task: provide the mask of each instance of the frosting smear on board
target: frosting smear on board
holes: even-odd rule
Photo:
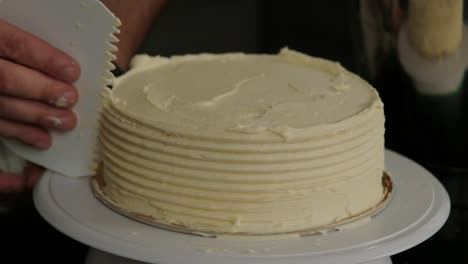
[[[382,183],[384,164],[384,123],[383,104],[374,88],[336,63],[284,49],[277,55],[253,55],[238,53],[189,55],[166,58],[141,55],[133,60],[132,69],[117,80],[105,103],[101,121],[102,171],[98,176],[98,196],[134,216],[160,224],[200,232],[223,234],[283,234],[327,227],[364,215],[378,208],[385,201],[386,191]]]

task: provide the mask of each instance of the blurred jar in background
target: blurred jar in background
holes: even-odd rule
[[[466,90],[467,82],[465,77],[468,64],[468,28],[465,24],[466,18],[466,3],[462,0],[362,0],[352,2],[350,9],[353,18],[351,22],[353,36],[355,71],[374,85],[378,90],[384,102],[387,120],[386,143],[387,147],[415,159],[427,167],[468,173],[468,110]]]

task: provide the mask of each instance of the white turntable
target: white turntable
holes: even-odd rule
[[[70,237],[91,247],[87,259],[87,264],[106,263],[134,264],[144,262],[163,264],[201,263],[206,264],[257,263],[280,264],[289,263],[293,264],[327,263],[331,264],[354,263],[391,263],[390,256],[410,248],[429,238],[441,228],[447,219],[450,211],[450,201],[446,190],[432,174],[416,163],[392,151],[386,150],[386,170],[391,173],[394,188],[392,199],[388,206],[368,223],[354,228],[325,234],[294,238],[275,237],[266,239],[224,238],[210,238],[173,232],[156,228],[127,218],[111,210],[97,200],[90,189],[89,178],[71,178],[49,172],[43,177],[35,189],[34,198],[36,206],[41,215],[53,226]]]

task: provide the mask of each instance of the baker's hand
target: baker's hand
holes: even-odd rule
[[[16,139],[41,149],[45,149],[51,146],[51,138],[46,129],[62,131],[68,131],[76,126],[77,118],[70,108],[78,101],[78,93],[72,83],[78,79],[80,74],[80,67],[71,57],[42,40],[0,19],[0,137]],[[1,178],[6,178],[3,174]]]

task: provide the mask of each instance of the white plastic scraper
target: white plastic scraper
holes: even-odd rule
[[[37,36],[70,55],[81,65],[81,78],[73,84],[78,88],[80,98],[77,104],[73,109],[78,117],[78,123],[76,128],[70,132],[65,133],[51,132],[53,143],[50,149],[42,151],[13,140],[3,139],[7,147],[21,157],[45,167],[50,170],[72,177],[87,176],[94,173],[96,160],[96,149],[98,126],[98,117],[102,99],[101,94],[113,77],[110,71],[114,68],[111,62],[116,57],[110,52],[117,51],[116,47],[111,44],[119,40],[113,35],[119,32],[120,21],[98,0],[42,0],[38,1],[24,0],[0,0],[0,18]]]

